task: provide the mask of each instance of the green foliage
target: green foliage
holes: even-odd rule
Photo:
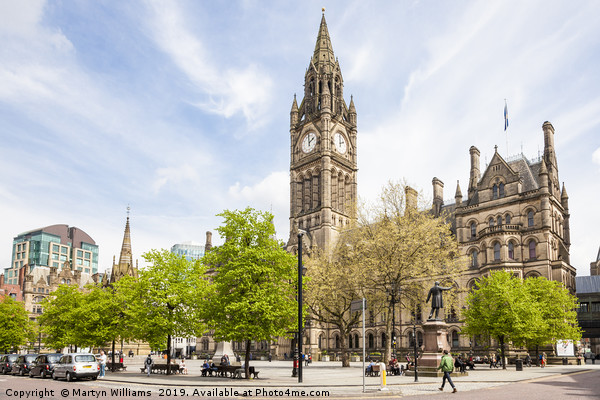
[[[15,301],[10,296],[5,296],[0,302],[0,352],[7,352],[10,350],[15,350],[29,341],[33,340],[35,333],[34,325],[29,319],[23,304]]]
[[[225,243],[212,249],[203,259],[203,263],[213,269],[214,273],[209,295],[203,305],[204,315],[210,328],[214,329],[214,339],[221,341],[259,341],[264,340],[271,341],[280,336],[289,336],[289,332],[297,329],[297,324],[295,319],[297,304],[295,300],[297,276],[297,258],[283,250],[283,244],[274,238],[275,233],[271,214],[247,208],[242,211],[225,211],[218,215],[224,218],[224,224],[217,229],[220,235],[226,239]]]
[[[201,320],[200,310],[205,307],[204,299],[208,282],[203,266],[199,260],[189,261],[184,257],[172,253],[167,250],[152,250],[142,256],[152,264],[148,269],[139,271],[139,279],[138,284],[131,287],[133,294],[131,301],[131,315],[135,322],[135,336],[148,342],[152,348],[164,348],[170,346],[168,342],[169,336],[201,336],[204,331],[204,326]]]
[[[70,345],[81,345],[78,335],[81,327],[80,324],[84,322],[79,317],[78,309],[83,301],[83,293],[75,286],[63,284],[58,287],[53,293],[42,302],[43,312],[38,318],[38,323],[40,324],[42,332],[46,335],[44,341],[47,347],[51,347],[57,349],[61,349]]]
[[[577,324],[575,308],[577,304],[576,298],[558,282],[540,278],[530,278],[523,281],[506,271],[497,271],[488,276],[484,276],[476,283],[475,290],[469,294],[466,300],[467,308],[464,313],[465,317],[465,325],[462,330],[463,334],[472,335],[485,334],[500,340],[503,352],[504,348],[503,344],[510,341],[515,345],[533,344],[537,345],[554,344],[557,340],[564,339],[578,340],[581,336],[580,330]]]
[[[543,345],[551,343],[556,344],[557,340],[564,340],[569,339],[575,341],[580,340],[581,336],[581,330],[577,323],[577,308],[578,302],[577,297],[573,295],[557,281],[553,281],[542,277],[526,279],[523,283],[527,291],[532,297],[534,302],[537,303],[541,320],[539,324],[532,328],[534,332],[531,339],[529,339],[529,343],[539,345]]]

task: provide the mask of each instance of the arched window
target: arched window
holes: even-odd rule
[[[501,198],[505,197],[505,190],[504,183],[500,183],[499,186],[499,197]]]
[[[498,187],[495,183],[493,186],[493,199],[497,199],[498,197]]]
[[[340,339],[338,335],[335,335],[334,341],[335,343],[335,348],[338,349],[340,348]]]
[[[471,237],[474,238],[476,237],[476,223],[474,222],[473,221],[470,225]]]
[[[509,241],[508,246],[508,257],[509,259],[514,260],[514,243],[511,241]]]
[[[496,242],[494,245],[494,259],[495,261],[499,261],[500,259],[500,247],[501,247],[499,242]]]
[[[409,348],[415,347],[414,346],[414,337],[412,329],[408,334],[409,344]]]
[[[493,218],[490,218],[489,221],[489,227],[493,227],[495,223],[495,222]]]
[[[353,345],[353,341],[352,338],[353,340],[352,334],[350,334],[348,340],[349,345],[348,348],[351,349],[352,349]]]
[[[471,266],[474,267],[478,267],[478,252],[477,250],[473,250],[473,251],[471,254]]]
[[[536,244],[534,240],[530,240],[528,244],[529,252],[529,259],[536,259]]]
[[[374,348],[374,339],[373,334],[369,334],[368,337],[368,348]]]
[[[459,347],[459,336],[457,331],[452,331],[451,342],[452,343],[450,347],[455,348]]]
[[[419,347],[423,345],[423,333],[419,331],[417,333],[417,343]]]
[[[503,217],[499,216],[497,218],[497,225],[500,226],[502,225],[502,218]]]
[[[355,344],[354,348],[355,346],[355,348],[359,348],[359,338],[358,334],[355,334],[354,338]]]
[[[529,211],[527,215],[528,215],[528,227],[533,227],[534,225],[534,213],[533,211]]]
[[[511,222],[511,216],[508,214],[506,214],[505,218],[505,222],[506,224],[510,224]]]
[[[381,335],[381,347],[384,348],[386,347],[386,335],[387,334],[383,333]]]

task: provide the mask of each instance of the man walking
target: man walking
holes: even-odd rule
[[[149,378],[151,373],[153,362],[153,361],[150,354],[148,354],[148,356],[145,361],[144,363],[147,370],[147,375]]]
[[[450,374],[453,370],[453,361],[452,357],[448,354],[448,350],[444,350],[442,358],[440,364],[437,369],[442,371],[444,375],[443,376],[442,386],[439,388],[440,392],[444,390],[445,383],[447,379],[453,389],[453,393],[457,393],[457,390],[451,379]]]

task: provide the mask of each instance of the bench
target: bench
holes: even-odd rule
[[[167,371],[167,364],[153,364],[151,369],[151,373],[166,373]],[[183,369],[183,368],[176,364],[171,364],[169,369],[171,373],[181,373]],[[146,373],[147,371],[146,367],[145,366],[140,368],[140,372],[142,373]]]
[[[366,368],[365,371],[366,376],[379,376],[380,370],[380,365],[378,364],[373,366],[372,365],[372,369]]]
[[[226,365],[219,365],[215,367],[217,368],[216,373],[218,376],[227,377],[233,375],[238,368],[240,368],[240,366]]]
[[[120,371],[126,371],[126,367],[127,368],[122,362],[118,362],[114,364],[114,370],[113,369],[113,365],[111,362],[107,362],[106,365],[106,369],[113,372],[115,370]]]
[[[234,372],[231,377],[232,378],[243,378],[243,374],[245,374],[245,372],[244,368],[238,367]],[[253,376],[251,377],[254,379],[258,379],[258,377],[259,371],[256,371],[255,367],[251,366],[249,368],[249,374]]]

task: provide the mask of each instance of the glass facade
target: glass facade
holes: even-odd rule
[[[184,256],[189,261],[199,259],[203,257],[205,252],[205,248],[204,245],[196,244],[192,242],[184,242],[186,243],[176,244],[171,248],[171,252],[178,255]]]

